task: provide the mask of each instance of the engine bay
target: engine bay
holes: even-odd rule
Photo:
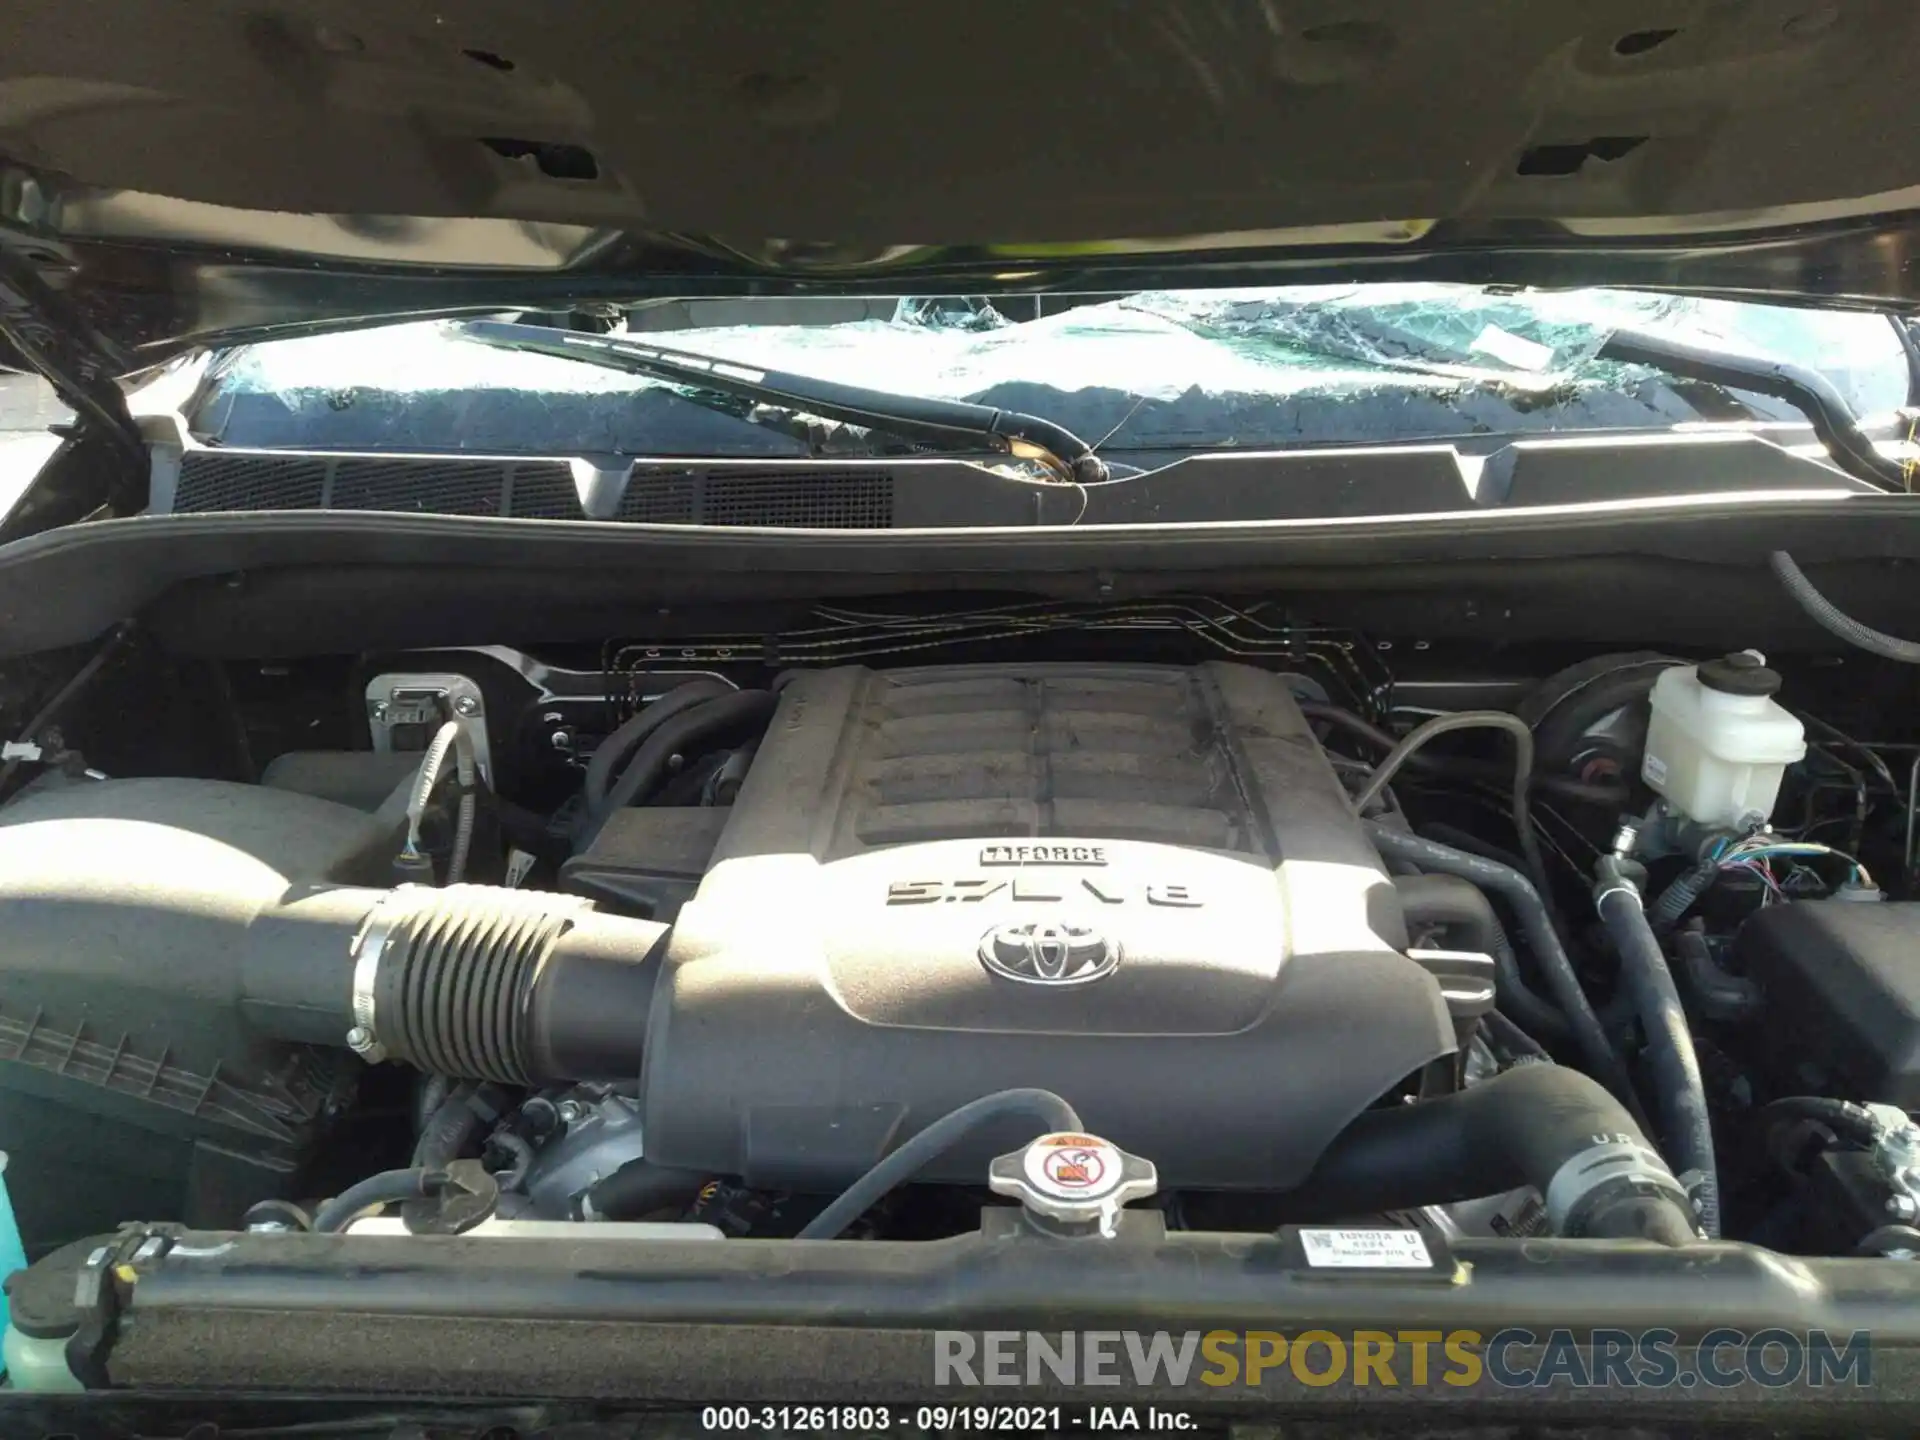
[[[179,664],[134,630],[27,676],[0,809],[0,1110],[10,1191],[31,1256],[138,1219],[211,1229],[508,1233],[530,1223],[677,1226],[689,1237],[940,1239],[1013,1202],[1046,1222],[1049,1196],[1004,1167],[1040,1124],[1147,1187],[1123,1192],[1178,1232],[1367,1220],[1452,1237],[1733,1238],[1805,1255],[1911,1254],[1920,1181],[1906,1108],[1920,1102],[1920,909],[1910,903],[1920,737],[1885,723],[1897,674],[1829,658],[1521,647],[1497,654],[1317,627],[1255,604],[1202,598],[1126,605],[824,608],[759,634],[676,620],[653,640]]]

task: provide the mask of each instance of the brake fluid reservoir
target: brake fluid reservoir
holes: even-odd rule
[[[1757,652],[1746,651],[1693,666],[1669,668],[1658,677],[1651,694],[1651,715],[1642,769],[1643,779],[1687,818],[1706,825],[1738,827],[1771,817],[1786,766],[1805,757],[1806,744],[1801,723],[1772,699],[1782,682]]]

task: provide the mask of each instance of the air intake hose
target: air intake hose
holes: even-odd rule
[[[463,884],[439,889],[409,886],[390,891],[329,890],[282,907],[251,926],[243,975],[243,1008],[254,1028],[281,1038],[348,1045],[368,1060],[396,1059],[432,1074],[518,1085],[637,1076],[666,926],[597,912],[575,897]]]

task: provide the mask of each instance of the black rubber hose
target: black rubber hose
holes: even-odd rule
[[[1615,332],[1598,353],[1598,358],[1643,364],[1677,375],[1771,396],[1792,405],[1807,417],[1823,447],[1840,470],[1876,488],[1903,494],[1908,489],[1902,463],[1881,455],[1862,429],[1842,391],[1822,372],[1766,356],[1741,353],[1693,343],[1665,335],[1623,329]]]
[[[1626,785],[1586,782],[1571,777],[1536,773],[1532,778],[1532,788],[1574,802],[1619,808],[1630,796]],[[1404,769],[1437,777],[1449,776],[1491,783],[1507,783],[1512,772],[1496,763],[1415,753],[1407,758]],[[1301,701],[1298,706],[1305,717],[1337,726],[1369,742],[1384,752],[1391,751],[1398,742],[1394,735],[1355,712],[1325,702]]]
[[[575,1081],[629,1083],[641,1072],[647,1026],[669,926],[596,911],[571,895],[463,884],[449,889],[373,890],[322,887],[259,913],[236,948],[232,997],[257,1033],[309,1044],[339,1044],[357,1029],[360,1048],[431,1074],[519,1086]]]
[[[1862,1148],[1869,1148],[1877,1142],[1881,1128],[1871,1112],[1861,1105],[1831,1098],[1808,1096],[1793,1096],[1776,1100],[1762,1107],[1758,1118],[1764,1132],[1789,1121],[1811,1121],[1825,1126],[1843,1141]]]
[[[1588,1067],[1630,1110],[1638,1107],[1622,1063],[1582,987],[1539,894],[1527,877],[1510,867],[1371,821],[1362,821],[1364,829],[1382,855],[1403,860],[1437,872],[1456,875],[1502,895],[1513,910],[1526,935],[1535,961],[1540,967]]]
[[[1566,1020],[1551,1003],[1534,993],[1522,976],[1516,954],[1485,893],[1466,878],[1446,873],[1394,877],[1392,881],[1410,930],[1419,923],[1439,925],[1464,931],[1464,947],[1493,957],[1496,968],[1496,988],[1501,1004],[1516,1013],[1526,1028],[1556,1039],[1570,1034]]]
[[[1419,827],[1418,833],[1438,843],[1524,872],[1525,860],[1515,852],[1488,841],[1460,827],[1443,822],[1427,822]]]
[[[734,688],[717,679],[689,681],[661,695],[617,728],[594,749],[583,777],[583,795],[588,812],[595,811],[603,806],[616,772],[643,741],[668,720],[703,701],[736,692]]]
[[[1647,918],[1656,933],[1663,933],[1673,928],[1717,879],[1719,871],[1717,859],[1704,859],[1677,876],[1662,890],[1652,906],[1646,909]]]
[[[1024,1088],[998,1092],[968,1103],[922,1130],[871,1168],[801,1230],[797,1239],[834,1239],[886,1194],[915,1175],[925,1165],[987,1124],[1010,1118],[1030,1117],[1043,1127],[1039,1133],[1080,1131],[1083,1127],[1076,1110],[1060,1096],[1044,1089]]]
[[[1737,1020],[1751,1016],[1761,1008],[1764,999],[1759,988],[1751,979],[1725,971],[1715,960],[1698,920],[1674,933],[1673,942],[1682,973],[1697,1009],[1708,1018],[1722,1021]]]
[[[423,1127],[413,1153],[413,1167],[421,1169],[439,1169],[461,1156],[474,1139],[482,1123],[481,1117],[471,1104],[476,1088],[469,1084],[453,1085]]]
[[[590,1186],[581,1199],[580,1218],[587,1221],[637,1220],[662,1209],[688,1207],[708,1177],[703,1171],[665,1167],[643,1158],[629,1162]]]
[[[656,786],[672,757],[709,736],[770,720],[779,698],[766,690],[749,690],[709,699],[669,718],[647,737],[598,807],[589,810],[582,832],[581,848],[590,843],[609,815],[642,798]]]
[[[324,1203],[313,1215],[313,1230],[320,1233],[332,1233],[343,1229],[349,1222],[369,1209],[385,1204],[402,1202],[431,1194],[444,1176],[444,1171],[414,1167],[405,1169],[381,1172],[362,1180]]]
[[[1514,755],[1511,788],[1512,817],[1528,873],[1544,898],[1551,887],[1531,816],[1530,793],[1535,753],[1533,731],[1523,720],[1503,710],[1458,711],[1429,719],[1404,736],[1377,766],[1353,801],[1355,815],[1362,815],[1402,766],[1429,742],[1441,735],[1467,729],[1500,729],[1513,741]]]
[[[1920,643],[1898,638],[1872,628],[1846,614],[1826,598],[1805,575],[1786,551],[1775,551],[1770,556],[1770,567],[1787,592],[1816,624],[1847,643],[1880,657],[1907,664],[1920,664]]]
[[[1677,1247],[1697,1239],[1683,1191],[1659,1162],[1630,1115],[1591,1078],[1562,1067],[1530,1063],[1445,1097],[1366,1111],[1329,1145],[1306,1180],[1281,1202],[1290,1218],[1333,1219],[1456,1202],[1532,1184],[1548,1197],[1557,1233],[1591,1238],[1646,1239]]]
[[[1620,957],[1625,988],[1632,995],[1647,1042],[1647,1051],[1664,1123],[1669,1161],[1681,1173],[1694,1172],[1700,1177],[1693,1191],[1701,1225],[1710,1239],[1720,1234],[1719,1189],[1710,1113],[1702,1074],[1678,988],[1647,918],[1639,891],[1622,878],[1603,879],[1596,895],[1596,906]]]
[[[1572,1028],[1565,1016],[1552,1002],[1535,991],[1522,972],[1516,953],[1496,915],[1496,945],[1491,951],[1496,967],[1496,991],[1502,1005],[1513,1012],[1513,1018],[1531,1033],[1556,1042],[1571,1040]]]

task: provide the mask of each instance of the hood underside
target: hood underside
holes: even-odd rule
[[[694,0],[532,7],[495,0],[454,0],[428,9],[352,0],[155,7],[137,0],[14,0],[0,19],[0,247],[69,295],[132,369],[191,343],[394,315],[748,291],[916,293],[1410,276],[1537,284],[1616,284],[1904,303],[1920,295],[1911,259],[1920,194],[1920,97],[1907,74],[1920,23],[1911,0],[1278,0],[1241,4],[978,4],[899,11],[872,3],[710,5]]]

